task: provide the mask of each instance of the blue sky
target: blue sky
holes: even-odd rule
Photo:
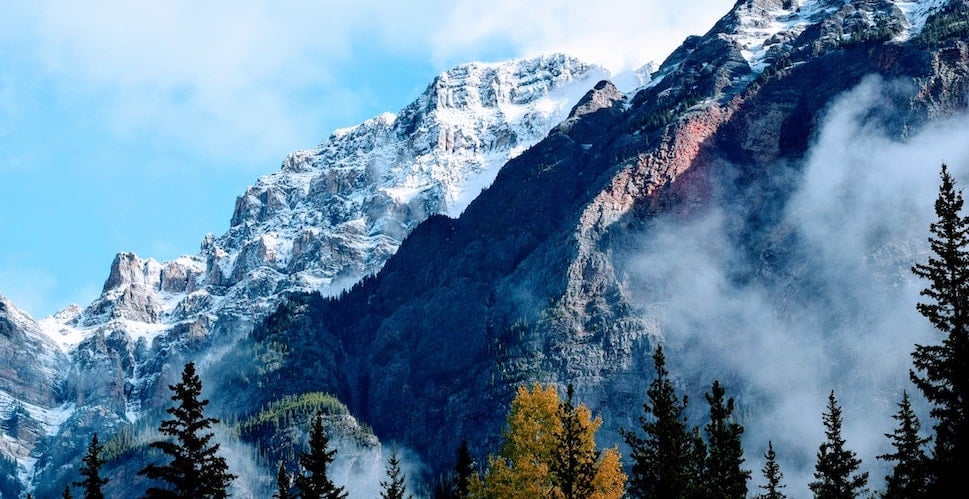
[[[731,0],[595,2],[530,0],[380,2],[368,0],[299,2],[170,0],[163,2],[92,0],[85,2],[9,1],[0,24],[0,293],[39,319],[71,303],[86,304],[98,295],[115,253],[127,250],[162,261],[196,252],[205,233],[220,234],[227,229],[236,196],[260,176],[277,170],[286,153],[316,145],[337,128],[353,125],[384,111],[396,112],[419,94],[435,75],[461,62],[501,60],[562,51],[618,71],[663,58],[689,34],[702,34],[734,4]]]

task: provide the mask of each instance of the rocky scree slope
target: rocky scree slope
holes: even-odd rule
[[[415,101],[396,114],[384,114],[352,128],[339,130],[315,148],[290,154],[278,172],[262,177],[237,200],[229,231],[221,236],[205,236],[199,253],[163,263],[122,252],[114,259],[101,296],[87,307],[72,306],[36,323],[22,312],[11,334],[30,334],[43,352],[5,364],[21,369],[3,377],[2,396],[47,410],[64,406],[63,422],[28,438],[7,433],[16,449],[4,453],[23,482],[55,483],[66,472],[58,466],[78,456],[92,430],[104,438],[145,417],[155,417],[169,402],[169,389],[185,358],[200,359],[199,368],[214,394],[220,385],[220,376],[205,373],[212,359],[239,352],[232,347],[289,292],[337,293],[366,275],[376,272],[417,224],[433,214],[457,216],[478,193],[492,182],[501,165],[544,137],[587,89],[609,74],[604,69],[561,54],[494,64],[470,63],[439,75]],[[231,417],[259,411],[260,407],[234,397]],[[37,383],[43,393],[31,393],[27,383]],[[19,404],[4,402],[8,415]],[[245,371],[245,358],[242,365],[225,372]]]
[[[646,88],[625,95],[607,81],[599,83],[543,141],[507,163],[492,184],[455,219],[433,215],[414,230],[380,271],[335,300],[309,294],[285,303],[252,335],[274,360],[262,378],[269,390],[298,386],[303,378],[321,379],[381,436],[413,445],[436,471],[451,466],[455,447],[466,437],[479,455],[496,448],[508,403],[520,382],[575,383],[577,398],[603,416],[602,443],[620,443],[618,428],[634,428],[652,372],[648,353],[676,329],[662,279],[638,283],[631,257],[661,235],[662,226],[687,226],[714,212],[724,214],[723,241],[734,250],[727,284],[757,284],[784,301],[815,300],[822,268],[812,267],[810,249],[784,218],[830,104],[875,74],[905,90],[885,94],[886,112],[865,117],[885,133],[900,140],[934,120],[964,112],[969,94],[969,62],[964,1],[819,0],[815,1],[742,0],[704,36],[691,37],[661,65]],[[693,400],[701,400],[711,372],[721,372],[752,408],[761,395],[743,386],[743,379],[714,358],[703,358],[704,364],[676,365]],[[686,357],[697,344],[671,344],[670,359]],[[908,269],[911,254],[899,254],[883,266]],[[938,165],[934,159],[924,166],[934,179]],[[812,304],[836,309],[822,297]]]

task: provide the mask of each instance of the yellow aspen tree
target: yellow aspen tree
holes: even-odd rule
[[[555,442],[555,435],[561,426],[557,413],[559,401],[555,388],[551,386],[543,387],[535,382],[530,389],[525,386],[519,387],[510,409],[504,434],[504,440],[497,456],[489,455],[487,471],[481,484],[480,494],[472,494],[477,497],[514,499],[518,498],[559,497],[548,468]]]
[[[570,416],[572,424],[580,430],[573,447],[596,457],[594,461],[591,499],[618,499],[624,495],[626,477],[622,470],[618,448],[611,448],[600,454],[595,450],[594,434],[601,425],[601,418],[592,418],[590,409],[581,404],[577,407],[562,404],[554,387],[533,383],[531,387],[520,386],[512,403],[503,436],[504,440],[497,455],[489,455],[486,475],[480,480],[472,480],[470,496],[478,498],[544,498],[565,499],[560,480],[552,470],[558,463],[567,462],[568,458],[563,456],[563,419]]]
[[[594,490],[589,499],[619,499],[625,496],[625,489],[627,476],[622,470],[621,458],[617,445],[604,451],[600,459],[598,468],[593,482],[594,486]]]

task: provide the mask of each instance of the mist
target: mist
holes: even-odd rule
[[[344,487],[349,499],[368,499],[380,496],[383,486],[382,482],[388,481],[387,468],[391,453],[396,450],[401,471],[405,477],[407,492],[415,497],[427,497],[431,495],[426,482],[431,475],[426,464],[416,451],[397,442],[381,442],[364,423],[351,414],[325,416],[324,427],[329,439],[329,450],[337,450],[326,474],[337,487]],[[230,473],[237,476],[230,485],[231,497],[243,499],[266,499],[277,492],[277,474],[279,461],[272,461],[266,456],[270,449],[261,449],[255,444],[240,438],[238,429],[221,424],[213,427],[215,439],[220,445],[219,454],[226,459]],[[233,421],[238,418],[223,404],[226,399],[239,395],[228,392],[224,387],[232,386],[232,379],[241,373],[225,366],[238,366],[242,364],[234,355],[248,351],[239,336],[228,338],[225,343],[216,345],[195,361],[203,386],[203,398],[213,402],[209,408],[215,416]],[[309,422],[303,427],[298,426],[279,431],[295,431],[302,443],[302,451],[308,451]],[[287,462],[287,468],[295,485],[294,469],[298,456],[291,462]],[[233,324],[238,328],[249,329],[251,325]],[[280,446],[287,445],[284,438]]]
[[[911,274],[911,265],[928,260],[928,226],[935,218],[933,204],[938,192],[940,164],[947,163],[960,188],[967,186],[969,116],[937,120],[917,131],[897,127],[898,104],[913,90],[904,84],[870,77],[832,103],[802,165],[778,165],[763,175],[793,175],[794,194],[778,205],[774,223],[767,227],[747,227],[743,214],[751,199],[730,198],[737,193],[724,192],[716,207],[689,219],[661,219],[642,236],[636,254],[626,260],[632,296],[644,313],[661,323],[668,364],[683,390],[690,391],[690,411],[702,417],[708,408],[702,394],[718,378],[738,403],[737,416],[744,427],[745,467],[753,473],[747,489],[755,495],[764,481],[761,470],[768,441],[773,441],[789,496],[809,497],[818,447],[825,440],[822,416],[832,389],[843,412],[843,437],[862,462],[860,471],[869,471],[869,490],[882,490],[888,465],[875,457],[892,449],[884,434],[895,430],[894,415],[904,389],[910,394],[926,434],[933,428],[923,397],[908,378],[914,344],[938,343],[942,338],[916,310],[920,290],[928,285]],[[753,256],[738,234],[754,230],[772,251]]]
[[[430,495],[418,481],[426,472],[426,468],[419,456],[413,451],[395,443],[373,447],[360,446],[351,439],[337,437],[330,441],[330,449],[337,450],[327,475],[338,487],[344,487],[349,499],[368,499],[380,496],[384,482],[389,482],[387,475],[387,463],[395,449],[406,481],[407,492],[415,497],[426,497]],[[215,435],[220,445],[219,454],[225,458],[230,472],[236,476],[229,487],[232,497],[243,499],[262,499],[270,497],[277,491],[276,476],[278,463],[268,463],[255,447],[220,429]]]

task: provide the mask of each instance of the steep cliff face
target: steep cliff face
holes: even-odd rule
[[[586,89],[607,74],[603,69],[560,55],[499,64],[466,64],[440,75],[416,101],[395,115],[387,113],[353,128],[339,130],[315,149],[295,152],[285,159],[280,171],[264,177],[238,198],[229,231],[220,237],[206,236],[199,254],[161,263],[124,252],[115,258],[101,297],[87,307],[44,320],[45,328],[68,349],[98,349],[96,338],[124,332],[129,338],[117,355],[132,358],[116,365],[130,379],[138,362],[133,353],[139,340],[158,354],[183,342],[204,344],[209,336],[229,326],[243,328],[263,315],[286,293],[296,291],[336,292],[379,269],[415,225],[434,213],[458,215],[476,194],[492,181],[500,165],[543,137]]]
[[[267,341],[306,341],[337,356],[342,362],[301,365],[303,371],[332,381],[332,388],[381,435],[402,440],[420,449],[436,468],[449,465],[450,454],[439,452],[467,437],[478,450],[495,448],[506,406],[517,383],[532,380],[575,384],[578,397],[604,416],[604,443],[619,443],[618,428],[634,428],[652,372],[648,354],[657,341],[668,342],[694,401],[718,372],[736,385],[750,412],[762,408],[765,396],[726,360],[700,354],[706,341],[735,352],[746,345],[724,343],[723,334],[744,338],[737,318],[712,318],[689,313],[737,301],[756,286],[758,299],[776,298],[766,322],[817,322],[818,342],[841,343],[833,332],[848,334],[872,311],[855,309],[828,293],[814,243],[794,221],[793,201],[814,161],[811,147],[823,138],[822,125],[843,106],[841,97],[865,86],[873,74],[891,83],[880,104],[857,118],[892,140],[903,142],[937,120],[966,111],[967,58],[958,15],[966,2],[788,1],[743,0],[705,36],[689,38],[654,74],[652,82],[636,94],[620,95],[607,83],[600,83],[546,139],[504,166],[493,184],[455,220],[435,216],[418,226],[380,272],[337,300],[310,299],[299,306],[281,309],[259,333]],[[870,234],[861,258],[896,278],[919,251],[901,250],[915,233]],[[686,261],[676,274],[666,266],[642,269],[650,250],[675,258],[657,244],[674,234],[690,243],[682,255],[715,259]],[[693,283],[692,310],[680,309],[678,279],[715,264],[716,276]],[[952,28],[940,38],[923,30],[940,22]],[[934,179],[936,160],[921,166]],[[274,371],[287,383],[286,368]],[[890,289],[893,281],[871,281]]]
[[[32,452],[39,442],[51,432],[57,430],[73,406],[63,403],[60,396],[65,382],[63,375],[69,364],[69,359],[41,330],[37,323],[27,314],[0,295],[0,433],[0,495],[14,497],[20,493],[22,481],[32,472],[36,459]]]

